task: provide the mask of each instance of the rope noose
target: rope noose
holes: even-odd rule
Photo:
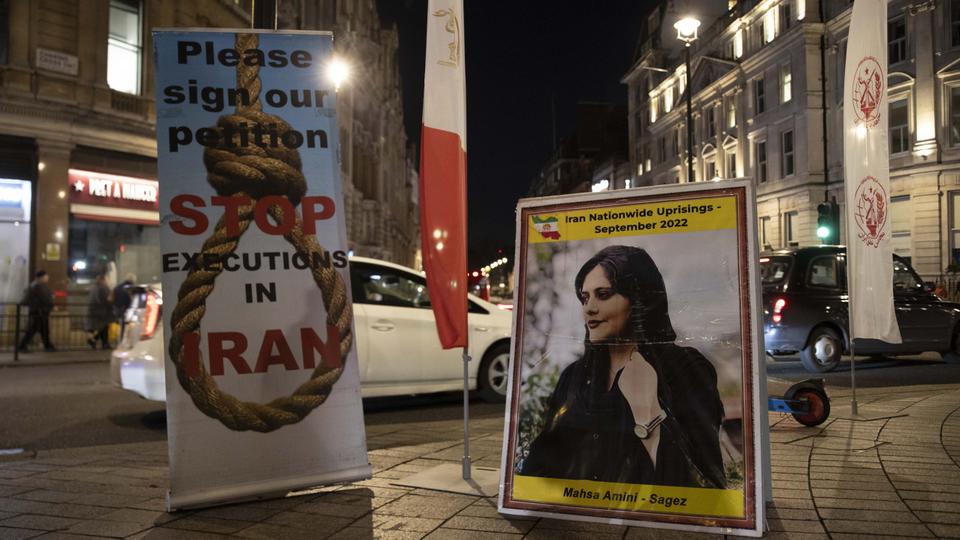
[[[324,361],[312,372],[309,380],[296,389],[292,395],[275,399],[265,404],[242,401],[222,391],[198,359],[191,367],[183,356],[187,345],[199,348],[199,339],[191,334],[199,332],[209,296],[223,267],[222,262],[209,269],[206,264],[195,265],[182,283],[171,319],[172,333],[167,351],[175,366],[179,382],[201,411],[233,430],[267,432],[298,422],[325,401],[341,374],[352,344],[352,313],[347,301],[345,285],[339,274],[329,264],[315,264],[319,260],[327,260],[315,236],[303,234],[301,218],[294,209],[295,226],[284,237],[310,265],[312,277],[321,291],[328,325],[336,328],[340,357],[336,367],[328,367]],[[261,147],[256,145],[240,146],[235,139],[232,146],[207,147],[203,153],[208,181],[220,196],[248,197],[251,202],[240,206],[238,213],[239,230],[236,235],[227,234],[226,213],[218,222],[213,233],[204,243],[198,261],[208,257],[220,262],[236,250],[239,240],[254,219],[254,206],[259,198],[270,195],[285,196],[295,209],[306,192],[306,180],[302,172],[299,152],[282,144],[283,134],[292,129],[282,118],[261,112],[259,66],[247,66],[242,62],[237,65],[237,85],[250,95],[249,103],[238,103],[235,114],[221,116],[217,123],[219,128],[232,128],[235,134],[250,124],[275,125],[280,145]],[[237,34],[235,47],[242,58],[242,51],[258,47],[258,34]],[[274,205],[268,211],[278,224],[283,222],[284,214],[280,206]],[[327,332],[327,339],[332,339],[334,332]]]

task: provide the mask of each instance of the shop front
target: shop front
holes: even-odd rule
[[[134,274],[139,283],[155,283],[160,281],[160,265],[158,181],[150,179],[71,168],[68,173],[70,211],[67,253],[64,260],[67,265],[67,274],[73,286],[87,288],[100,273],[105,273],[111,287],[128,274]]]

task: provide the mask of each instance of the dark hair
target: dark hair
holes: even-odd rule
[[[583,302],[582,287],[586,275],[598,266],[602,268],[614,291],[626,297],[631,305],[630,324],[632,328],[632,336],[636,343],[659,343],[675,341],[676,335],[669,318],[667,297],[664,282],[660,272],[649,254],[643,249],[630,246],[614,245],[601,250],[584,264],[575,278],[575,291],[579,299]]]
[[[47,272],[44,270],[38,270],[35,274],[35,278],[41,278],[47,275]]]

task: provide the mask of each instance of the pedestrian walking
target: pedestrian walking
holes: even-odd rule
[[[48,285],[49,277],[45,271],[40,270],[35,273],[35,278],[26,291],[21,303],[29,308],[29,319],[28,328],[17,348],[22,352],[28,352],[28,347],[34,335],[39,332],[47,352],[56,350],[50,339],[49,330],[49,315],[53,308],[53,296]]]
[[[113,302],[114,316],[119,325],[120,330],[119,338],[122,342],[125,330],[125,313],[132,303],[132,297],[130,292],[136,281],[136,275],[132,273],[127,273],[123,282],[117,285],[113,291]]]
[[[112,293],[106,281],[106,274],[99,274],[89,293],[87,325],[89,336],[87,342],[92,349],[96,349],[97,340],[101,342],[101,349],[108,349],[110,345],[108,336],[109,326],[113,319]]]

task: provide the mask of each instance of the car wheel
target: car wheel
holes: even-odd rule
[[[812,388],[804,388],[799,390],[794,394],[793,399],[806,401],[808,406],[808,412],[804,413],[794,413],[793,416],[797,422],[810,427],[816,426],[822,423],[829,417],[830,409],[830,403],[826,394],[818,389]]]
[[[944,361],[950,363],[960,363],[960,324],[954,330],[950,349],[942,355]]]
[[[478,392],[482,400],[489,402],[504,402],[507,391],[510,356],[509,344],[503,343],[492,348],[484,357],[478,371]]]
[[[831,371],[839,365],[843,350],[843,344],[841,339],[835,331],[829,328],[822,327],[814,330],[805,348],[801,351],[800,356],[804,368],[811,372],[826,372]]]

